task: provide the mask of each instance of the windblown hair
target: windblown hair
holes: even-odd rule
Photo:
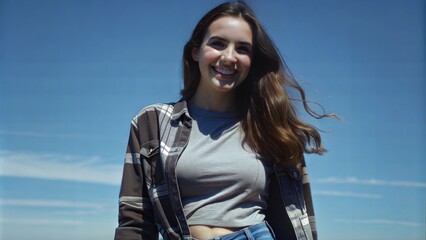
[[[225,16],[240,17],[248,23],[252,31],[253,36],[252,63],[247,77],[237,89],[238,103],[241,110],[241,124],[245,137],[245,142],[258,154],[279,164],[288,165],[295,165],[301,162],[304,152],[321,154],[326,151],[321,144],[321,137],[317,128],[302,121],[297,115],[294,99],[290,98],[288,92],[291,88],[297,90],[304,108],[310,115],[317,118],[329,117],[333,114],[318,114],[308,106],[304,91],[294,78],[288,69],[278,50],[258,20],[250,7],[242,1],[222,3],[210,11],[200,20],[193,31],[191,38],[184,47],[183,62],[184,87],[181,92],[183,99],[190,100],[194,95],[200,82],[201,74],[197,62],[193,60],[191,53],[192,49],[199,49],[210,24],[219,18]]]

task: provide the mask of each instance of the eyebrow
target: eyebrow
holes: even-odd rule
[[[208,41],[210,42],[212,40],[218,40],[228,42],[230,42],[226,39],[218,36],[215,36],[211,37]],[[252,46],[253,45],[249,42],[243,41],[238,42],[239,44],[244,45],[245,45],[251,48]]]

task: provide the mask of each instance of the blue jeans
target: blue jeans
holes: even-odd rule
[[[208,239],[211,240],[275,240],[275,234],[274,234],[272,229],[266,221],[249,227],[247,227],[233,233],[228,234]]]

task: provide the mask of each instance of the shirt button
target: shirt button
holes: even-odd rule
[[[295,172],[293,172],[293,175],[296,179],[298,176],[299,175]]]

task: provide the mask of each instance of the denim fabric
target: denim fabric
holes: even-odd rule
[[[276,239],[272,229],[267,222],[265,222],[245,228],[233,233],[217,237],[211,238],[208,240],[274,240]]]

